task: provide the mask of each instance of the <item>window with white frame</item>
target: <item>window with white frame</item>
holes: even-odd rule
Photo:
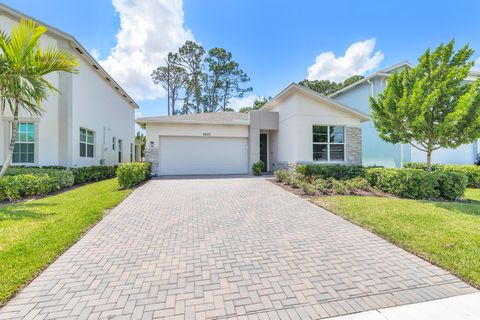
[[[313,134],[312,140],[313,142],[313,161],[324,162],[341,162],[345,161],[345,128],[341,126],[326,126],[314,125],[312,130]]]
[[[134,160],[134,146],[132,142],[130,145],[130,162],[133,162]]]
[[[116,139],[114,136],[112,139],[112,150],[115,151],[116,147]]]
[[[93,158],[94,158],[95,154],[95,135],[94,131],[88,130],[89,129],[80,128],[80,157]]]
[[[34,163],[35,145],[35,123],[31,122],[20,122],[17,127],[16,142],[14,148],[12,163]]]

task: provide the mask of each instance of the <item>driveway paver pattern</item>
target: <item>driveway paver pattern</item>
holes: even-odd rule
[[[148,319],[152,318],[179,319],[317,319],[476,292],[473,288],[449,273],[397,247],[381,238],[262,179],[250,178],[192,179],[153,180],[139,188],[25,288],[0,311],[0,319]]]

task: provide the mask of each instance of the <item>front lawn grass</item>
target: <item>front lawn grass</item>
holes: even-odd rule
[[[476,286],[480,288],[480,189],[468,189],[464,197],[473,201],[471,203],[426,201],[381,197],[359,196],[330,196],[313,199],[313,202],[345,218],[366,228],[413,253],[418,255],[450,271]]]
[[[21,287],[32,279],[47,265],[78,240],[86,230],[101,219],[105,211],[117,205],[132,191],[128,190],[119,190],[116,178],[90,184],[56,195],[36,200],[14,204],[0,205],[0,306],[4,303]]]

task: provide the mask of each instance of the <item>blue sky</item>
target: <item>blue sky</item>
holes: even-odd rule
[[[158,88],[153,88],[149,81],[149,73],[152,66],[160,63],[165,53],[176,48],[186,39],[194,39],[208,49],[215,46],[222,47],[230,51],[246,73],[250,76],[253,95],[264,96],[274,95],[291,82],[297,82],[307,77],[337,79],[356,71],[365,74],[404,60],[415,62],[418,56],[428,47],[433,47],[454,37],[459,45],[469,43],[476,52],[474,58],[480,57],[480,29],[478,23],[479,1],[455,1],[453,5],[446,5],[439,1],[306,1],[214,0],[174,0],[170,2],[157,0],[108,0],[67,1],[63,0],[3,0],[6,4],[75,36],[85,48],[99,54],[98,58],[112,75],[139,103],[142,116],[166,114],[166,100]],[[320,60],[309,76],[309,67],[315,64],[320,54]],[[236,105],[248,104],[253,97],[244,101],[237,101]],[[116,36],[122,29],[121,40],[117,40]],[[117,48],[116,54],[111,55],[112,48]],[[350,46],[350,54],[344,54]]]

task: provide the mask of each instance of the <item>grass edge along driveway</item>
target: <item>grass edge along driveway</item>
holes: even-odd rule
[[[464,198],[472,200],[472,203],[426,201],[392,198],[361,196],[328,196],[312,199],[312,202],[379,235],[384,238],[421,257],[450,271],[475,286],[480,288],[480,189],[468,189]]]
[[[102,219],[106,210],[113,208],[129,195],[132,190],[120,190],[116,178],[104,181],[92,183],[66,192],[36,200],[12,204],[0,205],[0,306],[2,305],[49,264],[77,241],[89,228]]]

